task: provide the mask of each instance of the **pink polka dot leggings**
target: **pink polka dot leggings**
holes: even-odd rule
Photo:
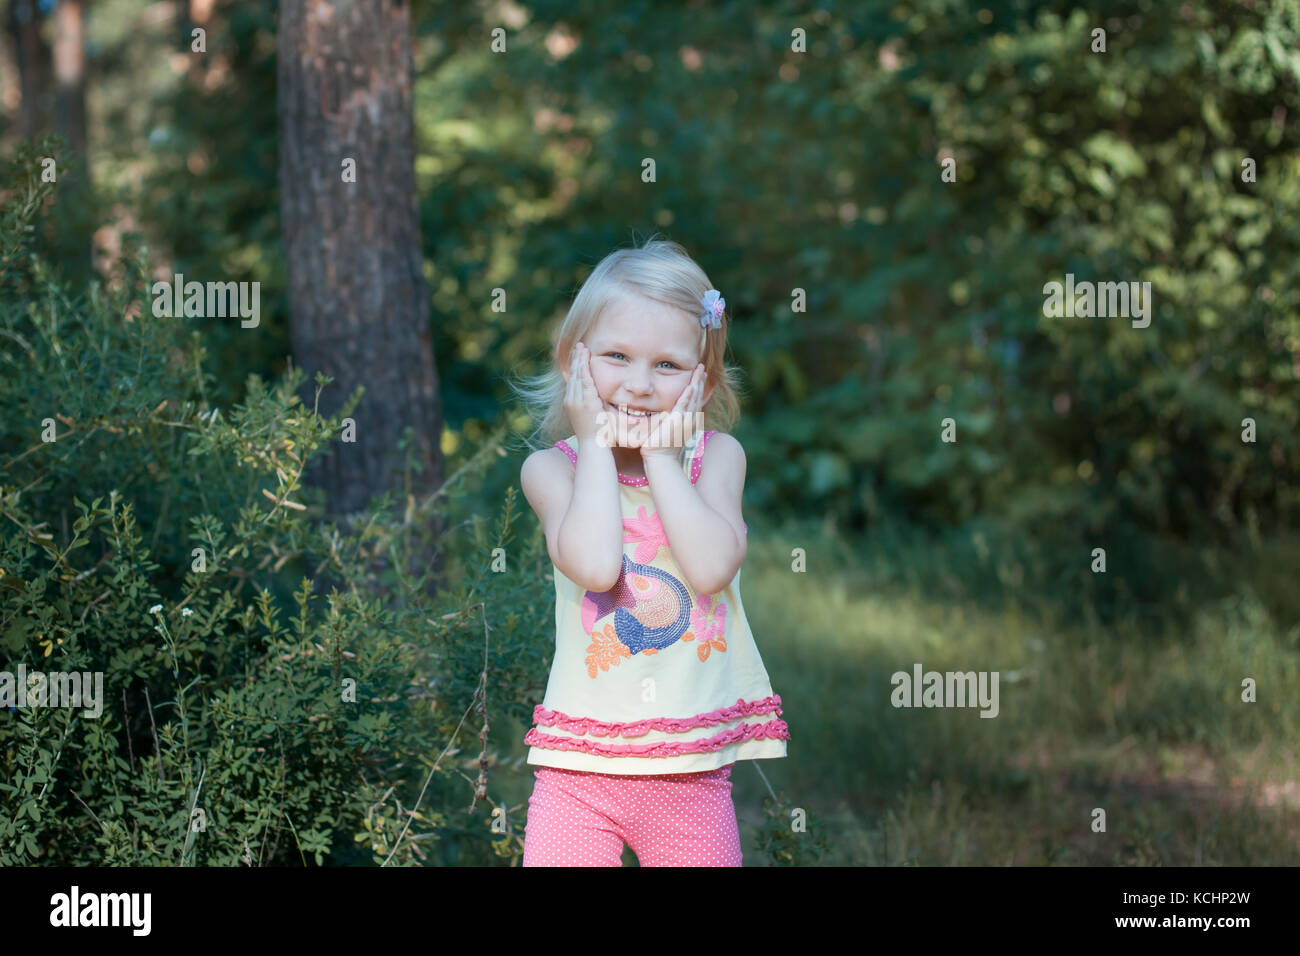
[[[534,769],[535,783],[526,820],[523,866],[620,866],[624,843],[631,847],[641,866],[742,866],[742,858],[730,774],[733,763],[712,771],[656,775],[613,775],[545,767]]]

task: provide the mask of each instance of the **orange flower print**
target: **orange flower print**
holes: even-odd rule
[[[697,647],[697,653],[701,661],[707,660],[712,650],[726,651],[725,637],[720,636],[706,642],[702,641]]]
[[[711,595],[701,595],[698,599],[698,604],[691,612],[691,624],[694,631],[687,634],[693,636],[697,633],[700,642],[697,646],[697,654],[701,661],[707,660],[712,650],[725,651],[725,623],[726,605],[720,601],[715,601]]]
[[[607,672],[611,665],[618,665],[621,658],[630,657],[630,649],[618,639],[612,623],[606,623],[603,633],[592,631],[593,643],[587,647],[588,655],[585,660],[589,676],[594,679],[597,674],[597,669]]]

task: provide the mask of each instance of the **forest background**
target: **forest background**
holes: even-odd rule
[[[728,300],[731,361],[744,373],[743,415],[733,430],[747,454],[745,605],[792,734],[787,760],[737,766],[735,791],[748,863],[1300,863],[1300,701],[1300,541],[1300,2],[1137,2],[1104,17],[1058,2],[650,3],[410,3],[320,26],[304,2],[8,0],[0,66],[0,665],[104,672],[105,713],[95,721],[53,707],[0,710],[0,862],[203,865],[518,864],[531,776],[522,742],[551,662],[553,597],[544,543],[517,486],[528,428],[506,379],[545,368],[554,329],[589,269],[607,253],[657,232],[684,244]],[[891,674],[926,669],[1001,672],[1000,717],[890,706]],[[154,315],[152,287],[175,277],[259,285],[260,320]],[[1124,315],[1049,315],[1045,285],[1150,282],[1150,323]],[[340,439],[352,416],[361,441]]]

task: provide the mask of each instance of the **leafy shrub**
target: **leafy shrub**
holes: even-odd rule
[[[296,369],[271,388],[252,376],[244,405],[224,411],[207,404],[202,346],[178,321],[151,315],[144,249],[122,258],[116,282],[72,294],[43,257],[37,222],[54,189],[35,173],[48,142],[4,162],[2,182],[15,183],[0,221],[0,338],[4,343],[0,411],[0,658],[7,670],[102,672],[102,715],[96,720],[68,707],[0,709],[0,864],[230,865],[477,862],[518,858],[521,835],[506,814],[501,832],[493,832],[486,807],[467,815],[467,806],[490,800],[487,769],[522,748],[511,729],[527,723],[549,661],[549,599],[538,535],[519,536],[516,494],[486,506],[463,492],[502,452],[500,431],[450,467],[451,477],[431,499],[395,509],[388,493],[349,530],[318,522],[319,504],[299,480],[358,399],[325,420],[296,397],[304,373]],[[428,574],[412,574],[407,560],[439,513],[452,529],[441,542],[453,584],[432,591]],[[462,773],[464,736],[480,733],[477,780]],[[508,555],[507,573],[491,573],[489,560],[498,546]]]

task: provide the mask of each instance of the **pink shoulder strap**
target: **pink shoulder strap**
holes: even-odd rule
[[[706,444],[709,437],[716,433],[716,430],[709,430],[702,435],[691,460],[690,479],[692,484],[697,483],[699,477]],[[577,455],[573,448],[564,440],[555,441],[555,446],[565,453],[575,468],[577,464]],[[744,523],[746,534],[748,530],[748,524]],[[626,482],[630,483],[638,480],[628,479]],[[624,481],[621,475],[619,481]],[[644,478],[638,481],[644,482]]]
[[[691,461],[690,476],[692,484],[698,481],[705,445],[709,436],[716,433],[715,429],[704,433],[701,437]],[[559,440],[555,444],[568,458],[576,468],[577,462],[577,454],[569,444],[563,440]]]
[[[692,484],[697,483],[699,477],[706,445],[709,438],[714,434],[716,434],[716,430],[708,430],[702,434],[696,447],[691,461],[690,474],[690,479]]]
[[[698,480],[700,473],[707,440],[713,435],[717,433],[716,430],[708,430],[701,437],[692,459],[691,466],[691,481],[694,485]],[[746,535],[748,531],[748,526],[746,522],[742,522],[744,524]]]

